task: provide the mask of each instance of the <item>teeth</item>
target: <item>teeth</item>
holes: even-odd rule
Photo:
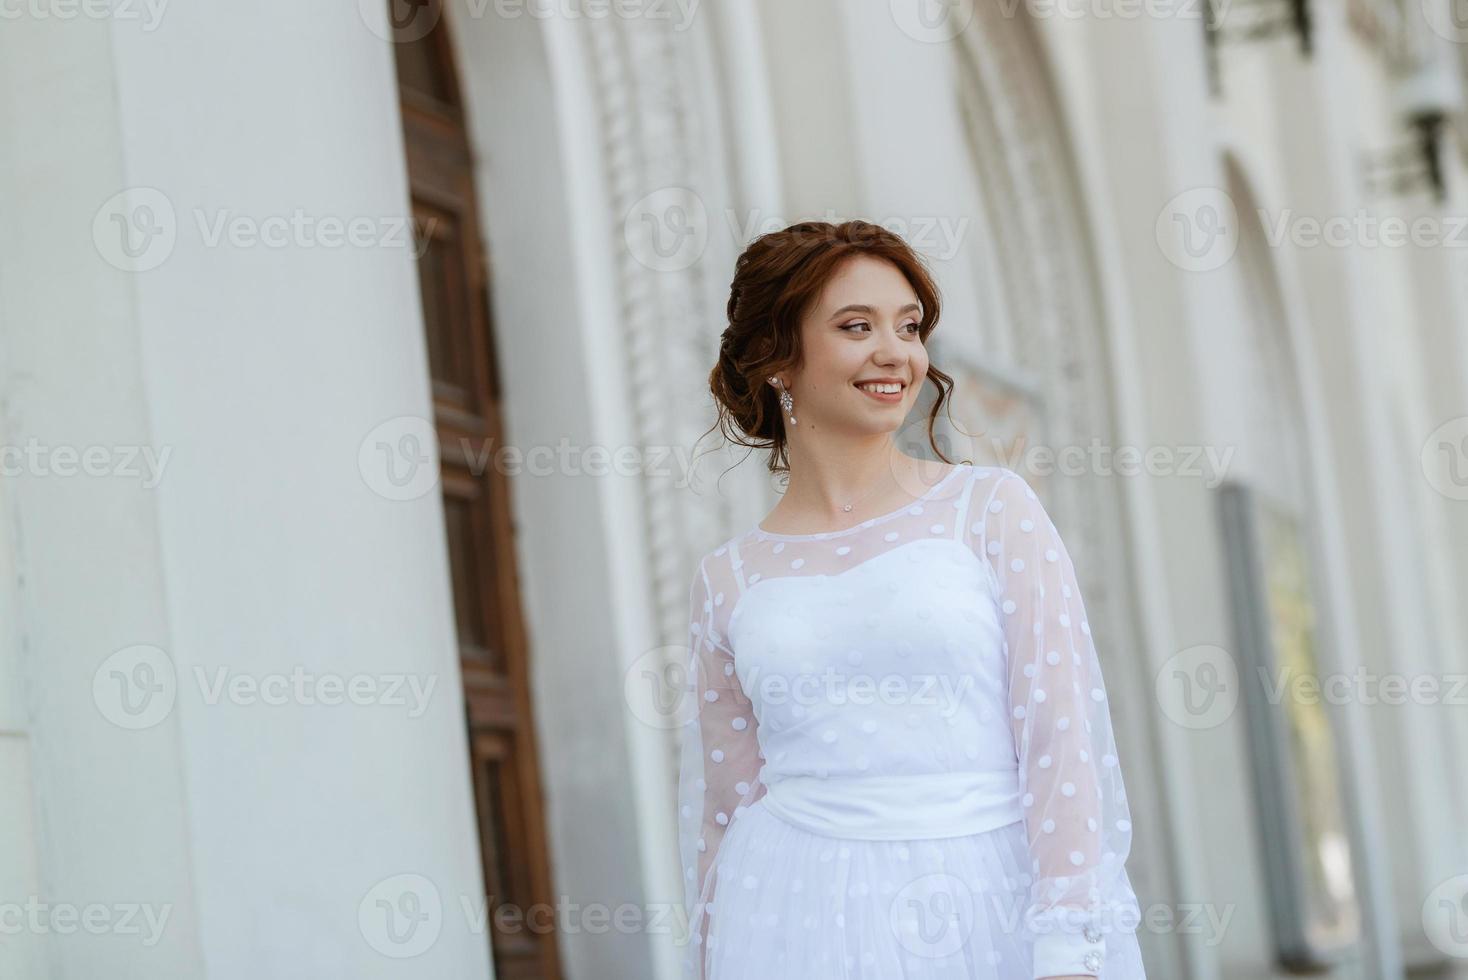
[[[895,383],[873,383],[857,385],[862,389],[871,392],[882,393],[899,393],[902,389],[901,384]]]

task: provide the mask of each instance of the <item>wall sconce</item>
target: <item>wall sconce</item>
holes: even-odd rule
[[[1211,94],[1221,95],[1220,52],[1224,45],[1270,39],[1292,32],[1298,36],[1301,55],[1308,58],[1312,50],[1312,25],[1308,0],[1223,0],[1224,13],[1219,10],[1219,0],[1205,0],[1204,26]]]
[[[1441,146],[1443,130],[1447,117],[1441,110],[1421,112],[1406,121],[1413,133],[1399,145],[1380,150],[1364,151],[1361,156],[1363,179],[1367,193],[1375,195],[1403,196],[1428,189],[1434,202],[1440,204],[1446,201],[1446,190],[1441,159]]]
[[[1397,70],[1393,95],[1396,112],[1412,134],[1397,146],[1363,154],[1363,176],[1368,192],[1402,195],[1428,190],[1435,204],[1446,202],[1445,171],[1443,165],[1443,141],[1463,103],[1462,85],[1456,73],[1453,54],[1446,50],[1443,41],[1415,23],[1406,38],[1405,53]]]

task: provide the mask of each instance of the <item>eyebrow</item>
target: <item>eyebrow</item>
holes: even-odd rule
[[[875,314],[876,310],[873,306],[862,304],[849,304],[838,309],[832,313],[829,319],[835,319],[849,312],[859,312],[869,314]],[[920,311],[918,303],[910,303],[897,311],[898,315],[906,313]]]

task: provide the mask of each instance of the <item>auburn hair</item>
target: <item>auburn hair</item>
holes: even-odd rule
[[[903,274],[915,293],[922,312],[918,335],[924,344],[939,322],[941,294],[921,257],[900,236],[878,225],[860,219],[837,224],[821,221],[801,222],[754,239],[737,258],[727,306],[728,325],[722,332],[718,359],[708,378],[719,417],[706,433],[719,428],[730,442],[754,450],[769,450],[768,468],[771,473],[789,472],[784,418],[779,409],[779,391],[767,381],[773,374],[802,365],[800,323],[844,261],[862,255],[887,261]],[[951,464],[936,442],[934,426],[954,387],[953,379],[930,363],[925,377],[938,389],[927,421],[928,441],[939,458]]]

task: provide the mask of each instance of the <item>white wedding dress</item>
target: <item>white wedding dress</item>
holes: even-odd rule
[[[1100,670],[1072,563],[1049,517],[1028,482],[1009,468],[958,464],[909,506],[840,531],[786,536],[753,527],[703,557],[691,583],[687,692],[693,706],[682,732],[678,822],[690,929],[684,976],[698,980],[1014,980],[1073,975],[1144,980],[1136,934],[1140,911],[1125,869],[1132,829]]]

